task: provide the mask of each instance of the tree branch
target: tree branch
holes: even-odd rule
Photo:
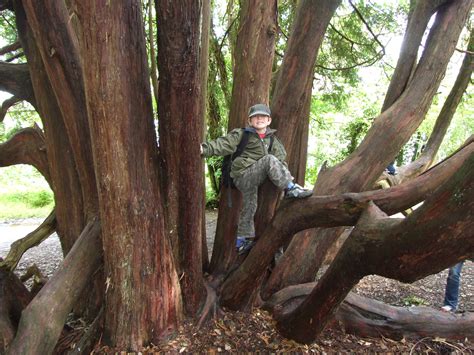
[[[21,99],[25,100],[29,102],[36,107],[36,103],[30,77],[28,66],[27,64],[15,64],[0,62],[0,90],[5,91]]]
[[[5,54],[16,50],[22,47],[19,41],[16,42],[8,45],[7,45],[1,48],[0,49],[0,55],[4,55]]]
[[[379,41],[378,37],[373,31],[370,26],[365,19],[361,13],[358,9],[353,3],[352,0],[349,0],[349,2],[352,7],[361,21],[363,22],[367,29],[371,34],[375,40],[379,45],[382,49],[382,51],[384,54],[385,56],[385,48],[383,44]]]
[[[21,258],[26,251],[33,247],[38,245],[52,234],[56,229],[56,216],[53,208],[53,210],[49,216],[42,222],[40,226],[23,238],[15,241],[11,246],[10,250],[8,254],[4,260],[0,262],[0,268],[6,269],[12,272],[16,267]]]
[[[0,167],[9,166],[19,164],[26,164],[33,165],[45,178],[52,187],[46,151],[44,135],[40,128],[37,126],[34,127],[26,128],[19,131],[7,141],[0,144]]]
[[[3,102],[0,111],[0,122],[4,122],[3,121],[9,108],[11,107],[22,100],[14,96],[11,97]]]
[[[8,63],[9,63],[16,59],[17,59],[24,56],[25,55],[24,52],[20,52],[16,54],[11,57],[8,58],[4,61]]]

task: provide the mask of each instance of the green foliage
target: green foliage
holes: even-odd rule
[[[44,178],[36,169],[28,165],[18,165],[14,166],[0,168],[0,204],[2,207],[0,210],[0,219],[13,219],[31,217],[44,217],[48,215],[54,206],[53,194]]]
[[[209,184],[206,184],[206,208],[209,209],[214,209],[218,208],[219,201],[219,197],[214,190],[209,187]]]
[[[5,10],[0,13],[0,36],[6,43],[0,45],[1,46],[8,44],[14,43],[17,39],[17,34],[15,24],[15,20],[14,13],[9,10]]]
[[[319,52],[315,74],[320,97],[325,101],[330,101],[337,111],[344,110],[350,98],[351,89],[358,85],[361,79],[359,71],[361,67],[366,67],[374,65],[385,66],[382,60],[385,54],[385,47],[392,37],[402,31],[402,23],[399,19],[406,16],[407,2],[387,2],[383,4],[361,1],[353,1],[357,12],[350,4],[343,2],[332,19]]]
[[[423,299],[416,296],[409,296],[402,299],[402,303],[403,305],[408,307],[411,306],[428,306],[429,304],[429,302]]]

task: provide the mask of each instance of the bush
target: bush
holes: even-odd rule
[[[51,192],[44,190],[40,190],[42,191],[34,192],[30,192],[27,196],[27,203],[33,207],[36,208],[41,208],[53,203],[53,195]]]

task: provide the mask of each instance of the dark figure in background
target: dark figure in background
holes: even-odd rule
[[[445,292],[444,305],[440,308],[444,311],[448,312],[452,312],[456,311],[458,304],[459,289],[460,285],[461,272],[464,262],[463,260],[457,264],[449,268],[448,276],[446,286]]]

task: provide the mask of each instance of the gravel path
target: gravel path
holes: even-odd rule
[[[354,290],[359,294],[383,301],[389,304],[402,306],[415,305],[425,305],[435,307],[440,307],[443,300],[447,274],[447,269],[439,273],[417,281],[411,284],[406,284],[374,275],[365,277]],[[53,234],[41,244],[27,251],[21,259],[16,271],[19,275],[23,274],[27,267],[35,263],[44,275],[50,277],[60,264],[63,258],[57,234]],[[13,241],[24,236],[33,230],[41,223],[42,219],[28,219],[0,224],[0,257],[5,257]],[[463,267],[458,312],[470,311],[474,313],[474,262],[466,261]],[[216,227],[217,211],[206,212],[206,228],[208,235],[208,248],[210,255],[212,251],[214,231]]]

